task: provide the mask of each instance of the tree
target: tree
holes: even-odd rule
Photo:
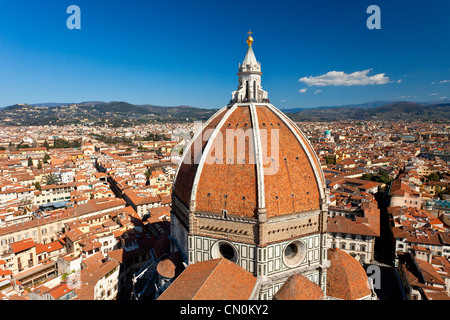
[[[38,169],[42,169],[42,162],[39,161],[37,168]]]
[[[369,181],[374,181],[372,180],[374,175],[370,173],[366,173],[368,174],[363,174],[361,178],[361,179]]]
[[[389,174],[385,171],[381,171],[377,180],[377,182],[381,182],[385,184],[389,184],[391,180]]]
[[[43,146],[44,146],[48,151],[50,147],[48,142],[47,141],[46,139]]]
[[[372,174],[373,173],[363,174],[361,178],[361,179],[369,181],[372,181],[381,183],[385,184],[389,184],[391,180],[389,174],[385,171],[380,171],[380,173],[376,175]]]
[[[48,163],[49,159],[50,161],[50,156],[46,153],[43,158],[43,162],[46,163]]]
[[[47,175],[46,179],[46,183],[47,185],[51,185],[56,184],[57,180],[57,178],[55,174],[51,174]]]
[[[430,174],[426,177],[430,180],[433,181],[439,181],[440,177],[438,173],[436,172],[434,172]]]
[[[326,157],[326,163],[330,165],[332,165],[336,164],[336,158],[334,157]]]
[[[33,161],[31,157],[29,157],[28,160],[28,166],[31,167],[33,166]]]
[[[40,191],[41,191],[41,186],[39,182],[37,180],[34,184],[35,188]]]

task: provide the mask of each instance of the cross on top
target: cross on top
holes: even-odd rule
[[[249,38],[253,32],[250,31],[250,28],[248,34],[249,34]]]

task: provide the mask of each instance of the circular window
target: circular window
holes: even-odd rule
[[[236,249],[231,243],[223,241],[217,241],[213,246],[211,252],[213,259],[220,258],[222,257],[234,262],[237,262],[238,258],[238,255]]]
[[[223,243],[219,245],[219,250],[221,255],[225,258],[230,260],[234,258],[235,254],[234,250],[230,245],[226,243]]]
[[[283,260],[285,264],[289,267],[295,267],[301,264],[305,257],[306,253],[306,248],[305,244],[301,241],[299,240],[295,240],[287,245],[284,250],[283,255]]]

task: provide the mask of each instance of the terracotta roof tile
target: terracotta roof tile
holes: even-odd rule
[[[312,282],[302,275],[300,274],[295,274],[290,276],[274,296],[274,300],[322,300],[324,295],[320,287],[316,284]]]
[[[10,244],[12,250],[15,254],[29,249],[36,246],[36,244],[33,240],[32,238],[27,238],[29,239],[26,239]]]
[[[313,210],[320,208],[320,196],[319,183],[323,183],[323,174],[316,156],[308,141],[301,132],[287,117],[280,115],[265,105],[255,105],[258,120],[263,157],[265,206],[268,218],[275,216]],[[199,175],[199,179],[195,195],[195,203],[197,211],[221,214],[223,210],[227,210],[228,214],[255,218],[258,207],[258,172],[255,164],[254,153],[255,147],[252,132],[254,120],[249,106],[239,106],[231,112],[226,120],[218,130],[218,136],[223,138],[209,139],[199,136],[212,146]],[[186,157],[190,156],[191,164],[182,163],[179,167],[174,185],[174,194],[189,208],[192,186],[199,164],[194,164],[193,143],[187,151]],[[215,128],[228,110],[226,110],[211,119],[211,123],[207,125],[204,131]],[[242,138],[230,140],[230,129],[237,135],[239,129],[242,133]],[[277,150],[271,150],[273,143],[278,143]],[[205,142],[197,141],[205,148]],[[222,150],[222,154],[216,154],[217,150]],[[270,166],[275,169],[268,173]],[[285,121],[294,128],[292,130]],[[311,160],[307,156],[311,153]],[[239,140],[245,143],[240,144]]]
[[[256,277],[251,273],[245,270],[227,259],[222,258],[220,259],[209,260],[189,265],[176,279],[162,295],[157,300],[248,300],[250,297],[256,283]]]
[[[347,300],[356,300],[367,296],[371,294],[368,284],[368,278],[364,269],[357,260],[352,257],[347,253],[339,249],[328,249],[328,258],[330,261],[330,266],[327,270],[327,295],[336,298]]]

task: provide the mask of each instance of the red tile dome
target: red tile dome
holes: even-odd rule
[[[221,109],[206,122],[201,130],[194,136],[183,155],[175,177],[173,195],[190,210],[198,212],[213,213],[222,213],[226,209],[228,214],[249,217],[257,217],[258,212],[267,212],[267,218],[319,209],[324,193],[325,184],[320,163],[311,145],[298,126],[279,110],[269,103],[239,103]]]
[[[312,282],[302,275],[300,274],[295,274],[290,276],[283,285],[277,292],[274,296],[274,300],[322,300],[324,296],[322,291],[320,287],[316,284]]]

